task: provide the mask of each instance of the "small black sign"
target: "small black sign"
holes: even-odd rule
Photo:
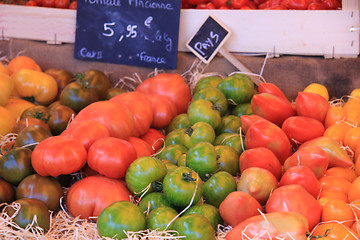
[[[177,65],[178,37],[179,32],[180,4],[181,0],[78,0],[77,10],[76,27],[75,47],[74,52],[75,58],[83,60],[103,62],[148,67],[155,67],[165,69],[175,69]]]
[[[230,36],[230,31],[222,24],[211,16],[209,16],[203,24],[187,43],[187,47],[197,56],[205,63],[209,63],[219,50],[225,42],[225,40]]]

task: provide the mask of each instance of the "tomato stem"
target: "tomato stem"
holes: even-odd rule
[[[188,127],[185,131],[185,135],[186,134],[189,136],[191,136],[193,132],[194,131],[192,127]]]
[[[23,97],[23,99],[32,103],[35,103],[35,98],[32,96],[28,97]]]
[[[155,180],[157,181],[154,181],[151,185],[154,191],[157,192],[161,192],[163,189],[163,183],[159,181]]]
[[[183,180],[186,181],[195,181],[197,180],[192,177],[192,172],[186,173],[187,172],[183,172]]]

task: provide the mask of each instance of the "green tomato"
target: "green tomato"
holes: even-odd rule
[[[183,142],[183,136],[185,133],[185,129],[174,129],[174,130],[168,133],[165,137],[165,146],[167,146],[175,144],[184,145]]]
[[[235,179],[232,175],[227,172],[223,171],[221,171],[216,173],[212,176],[204,183],[203,190],[203,195],[206,203],[210,204],[216,207],[219,207],[221,203],[227,196],[229,194],[232,192],[237,190],[237,184]]]
[[[161,159],[165,159],[173,161],[176,165],[178,161],[182,154],[186,153],[188,150],[185,146],[178,144],[172,144],[174,145],[170,145],[166,146],[159,151],[156,156],[156,158]]]
[[[42,105],[36,105],[34,106],[29,108],[23,111],[23,112],[20,117],[20,119],[31,118],[35,118],[40,120],[47,124],[49,119],[49,111],[47,107]]]
[[[218,136],[217,136],[215,140],[214,145],[226,145],[231,147],[235,149],[239,156],[243,152],[245,147],[244,142],[244,136],[243,138],[240,134],[228,133],[223,133]]]
[[[50,228],[50,212],[46,205],[42,201],[35,199],[23,198],[15,201],[14,203],[20,204],[20,209],[16,215],[13,220],[18,226],[25,229],[28,225],[33,223],[37,224],[36,226],[40,227],[46,231]],[[9,216],[15,215],[16,209],[11,205],[5,209]],[[36,221],[34,221],[35,215],[36,217]]]
[[[218,145],[214,147],[217,154],[217,162],[219,167],[219,171],[225,171],[229,173],[234,176],[238,174],[240,172],[239,165],[239,155],[237,151],[234,148],[227,145]]]
[[[155,209],[159,207],[172,207],[171,203],[170,203],[162,192],[153,192],[149,194],[148,194],[141,199],[138,205],[142,212],[146,212],[148,213]]]
[[[222,219],[218,208],[212,205],[204,203],[204,204],[192,206],[181,215],[184,216],[192,214],[199,214],[207,218],[211,224],[212,225],[213,229],[217,229],[217,227],[218,225],[223,223],[223,221]]]
[[[215,130],[220,126],[221,122],[221,115],[220,113],[214,104],[207,100],[202,99],[198,99],[191,102],[188,109],[188,116],[190,124],[193,125],[198,122],[206,122],[210,124]]]
[[[208,219],[202,215],[196,214],[188,214],[190,215],[183,216],[177,219],[174,224],[173,229],[177,231],[179,234],[179,236],[185,236],[187,240],[215,240],[215,231]]]
[[[215,131],[212,126],[208,123],[204,122],[198,122],[193,125],[185,130],[183,135],[182,136],[182,141],[184,145],[188,148],[192,147],[195,144],[201,142],[207,142],[213,144],[215,140]]]
[[[76,81],[81,84],[87,88],[93,89],[96,91],[97,95],[99,98],[99,100],[103,100],[106,98],[107,94],[109,88],[111,83],[109,79],[102,71],[92,69],[84,72],[78,75]]]
[[[38,125],[34,125],[26,127],[20,131],[14,143],[14,147],[25,147],[30,149],[33,150],[38,143],[47,138],[51,136],[52,136],[51,132],[42,127]]]
[[[239,133],[242,125],[241,124],[241,120],[239,117],[232,115],[228,115],[223,117],[222,118],[222,119],[220,127],[217,129],[216,134],[217,135],[219,135],[223,133]]]
[[[186,157],[187,153],[185,153],[181,155],[178,160],[177,165],[178,166],[186,166]]]
[[[228,104],[227,100],[225,96],[220,90],[215,87],[205,87],[195,93],[193,97],[193,101],[199,99],[204,99],[210,101],[214,106],[219,111],[221,115],[225,115],[227,112],[228,108]]]
[[[167,169],[167,173],[169,173],[178,167],[173,161],[165,159],[161,159],[162,162],[165,163]]]
[[[58,101],[57,104],[52,105],[54,106],[49,107],[49,119],[48,124],[50,128],[53,135],[60,135],[68,126],[70,120],[76,116],[75,111],[69,107],[61,104]]]
[[[26,177],[35,172],[31,164],[31,159],[32,151],[27,148],[18,148],[20,147],[12,149],[3,155],[0,160],[0,176],[9,183],[17,185],[20,182]]]
[[[11,203],[15,198],[15,192],[14,188],[11,184],[4,180],[0,179],[0,204],[5,203]]]
[[[197,173],[191,169],[187,167],[179,167],[172,172],[166,175],[163,181],[163,191],[165,196],[170,203],[175,206],[180,208],[184,208],[190,204],[192,197],[193,199],[192,205],[195,205],[200,199],[202,195],[202,191],[203,183]]]
[[[216,76],[211,76],[205,77],[199,80],[196,84],[194,89],[194,93],[196,93],[200,90],[207,87],[217,87],[218,84],[223,80],[222,77],[218,76],[214,75]]]
[[[171,132],[176,129],[185,129],[191,126],[190,122],[189,121],[187,113],[182,113],[173,118],[169,124],[166,129],[166,132],[167,134]]]
[[[145,216],[138,206],[133,203],[126,201],[118,201],[103,209],[99,215],[97,221],[97,228],[98,232],[101,237],[106,237],[118,239],[122,239],[127,237],[125,232],[130,231],[138,232],[137,231],[145,230]]]
[[[236,74],[230,76],[226,78],[218,84],[217,88],[224,94],[227,99],[229,103],[234,105],[247,102],[251,102],[250,101],[255,92],[254,84],[249,76],[240,73],[236,73]]]
[[[186,156],[186,165],[198,173],[201,178],[204,179],[213,173],[218,169],[217,158],[217,154],[215,150],[215,148],[212,144],[205,142],[199,142],[189,149]]]
[[[152,157],[144,156],[146,157],[141,157],[132,162],[126,171],[125,180],[130,191],[136,196],[140,196],[144,194],[148,194],[155,191],[162,191],[161,183],[163,179],[167,173],[167,169],[165,163],[158,159]]]
[[[243,115],[249,115],[253,114],[252,108],[251,107],[251,103],[242,103],[237,105],[232,109],[232,113],[230,114],[237,116],[237,117],[241,117]]]
[[[117,96],[118,95],[126,92],[126,90],[120,88],[114,87],[110,87],[107,91],[107,93],[105,97],[105,100],[109,100],[113,97]]]
[[[161,231],[172,228],[174,224],[174,222],[170,223],[178,214],[178,212],[174,209],[170,207],[166,206],[162,206],[155,209],[150,212],[146,219],[146,228],[149,229],[155,230],[156,229]]]

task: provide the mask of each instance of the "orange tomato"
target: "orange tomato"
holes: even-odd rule
[[[16,123],[16,119],[14,115],[12,113],[2,106],[0,106],[0,138],[11,132]]]
[[[359,221],[355,221],[352,227],[350,228],[359,235],[360,231],[360,222]]]
[[[5,108],[11,112],[15,117],[16,119],[19,118],[24,111],[25,110],[31,107],[35,106],[36,105],[28,101],[24,100],[20,98],[10,98],[5,106]]]
[[[0,61],[0,72],[5,74],[8,75],[9,75],[9,72],[6,66],[4,66]]]
[[[325,173],[326,176],[338,176],[343,178],[349,181],[349,182],[353,182],[357,176],[357,175],[354,168],[342,167],[331,167],[333,168],[328,168]]]
[[[326,189],[321,191],[318,197],[318,200],[322,207],[324,206],[331,201],[335,199],[338,199],[343,201],[348,202],[348,199],[347,194],[340,190],[334,189]]]
[[[344,142],[344,138],[346,134],[352,127],[352,126],[345,122],[338,122],[340,123],[336,123],[328,127],[325,131],[323,135],[324,136],[328,137],[336,141],[341,144]]]
[[[351,93],[350,96],[355,97],[360,99],[360,88],[358,88],[354,89]]]
[[[323,190],[328,189],[334,189],[342,191],[346,194],[350,193],[349,192],[350,186],[353,184],[344,178],[337,176],[324,176],[319,179],[321,186]]]
[[[351,183],[348,193],[348,200],[351,202],[357,199],[360,199],[360,176],[359,176]]]
[[[349,204],[352,209],[356,219],[360,219],[360,199],[356,199],[352,201],[351,200],[350,204]]]
[[[327,223],[322,223],[316,226],[313,230],[311,234],[314,237],[309,239],[314,239],[316,235],[317,236],[325,236],[331,239],[342,240],[359,240],[359,236],[358,234],[348,227],[340,223],[336,222],[325,222]],[[318,239],[322,239],[324,238],[320,238]]]
[[[351,96],[345,104],[344,103],[344,108],[346,112],[346,116],[345,121],[346,121],[354,125],[358,125],[360,122],[360,98],[352,97]]]
[[[11,60],[7,66],[7,70],[8,70],[10,76],[16,72],[21,69],[30,69],[38,71],[42,71],[40,66],[31,58],[26,56],[17,56]]]
[[[360,145],[359,143],[356,147],[355,152],[355,159],[354,157],[355,161],[358,159],[359,159],[360,153]]]
[[[354,153],[358,144],[359,146],[360,140],[360,127],[354,127],[350,129],[349,129],[345,135],[344,138],[344,146],[348,146]]]
[[[325,118],[324,126],[327,128],[336,123],[345,120],[346,116],[346,112],[344,108],[340,106],[331,106],[329,109]]]
[[[321,220],[322,222],[333,221],[338,221],[345,225],[345,226],[350,227],[352,226],[355,219],[354,214],[351,207],[345,201],[338,199],[334,199],[329,202],[323,206],[322,211]]]
[[[359,175],[360,177],[360,155],[356,158],[355,159],[355,171],[358,177]]]

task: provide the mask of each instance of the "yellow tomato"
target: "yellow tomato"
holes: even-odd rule
[[[311,83],[302,91],[305,92],[309,92],[316,93],[322,96],[328,101],[329,101],[329,94],[327,89],[324,85],[317,83]]]
[[[13,87],[14,88],[12,79],[7,75],[4,73],[0,72],[0,90],[1,88],[0,95],[0,105],[3,106],[7,103],[9,98],[13,91]]]
[[[360,125],[360,98],[352,97],[350,97],[344,105],[343,109],[344,107],[346,114],[346,116],[345,121],[346,121],[356,126]]]
[[[350,96],[358,98],[360,98],[360,88],[358,88],[354,89],[351,93]]]
[[[9,71],[8,71],[7,67],[5,67],[0,61],[0,73],[5,73],[3,74],[9,75]]]
[[[16,119],[20,118],[21,114],[27,109],[36,105],[28,101],[24,100],[20,98],[10,98],[8,102],[5,106],[6,109],[11,112]]]
[[[0,107],[0,135],[3,136],[11,132],[14,127],[16,123],[16,117],[9,111],[5,108],[1,106]]]
[[[31,58],[26,56],[17,56],[11,60],[7,66],[7,69],[10,76],[21,69],[30,69],[38,71],[41,71],[41,69],[39,65]]]
[[[42,105],[47,105],[53,102],[56,97],[58,92],[58,88],[56,80],[51,76],[45,73],[33,70],[27,69],[22,69],[14,73],[11,77],[14,82],[14,89],[17,95],[23,98],[29,98],[31,102],[36,102]]]

